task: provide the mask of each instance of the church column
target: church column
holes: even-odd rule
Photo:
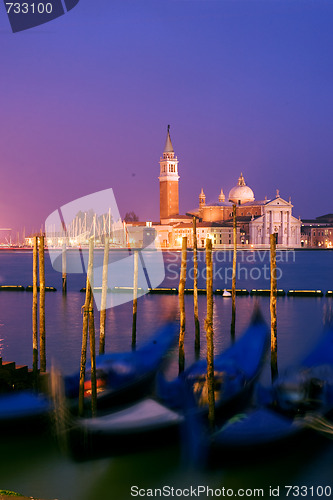
[[[282,234],[280,242],[283,246],[285,244],[284,233],[284,212],[282,209],[281,214],[281,236]]]
[[[263,233],[262,238],[262,243],[265,244],[266,242],[267,225],[267,222],[268,212],[266,209],[264,212]]]
[[[291,235],[290,214],[291,216],[290,210],[288,210],[287,215],[287,244],[289,247],[291,240]]]
[[[288,210],[288,224],[287,229],[288,239],[287,244],[290,245],[291,243],[291,222],[290,218],[291,212],[292,211]]]

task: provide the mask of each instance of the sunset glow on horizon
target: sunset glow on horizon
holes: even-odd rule
[[[283,199],[292,199],[294,217],[311,218],[333,212],[331,190],[333,155],[333,97],[332,32],[333,4],[324,0],[296,2],[292,0],[278,1],[156,1],[100,0],[98,10],[90,2],[82,0],[72,11],[45,25],[16,34],[11,32],[3,3],[0,8],[1,77],[0,136],[1,189],[0,206],[0,228],[12,228],[14,238],[17,232],[39,230],[50,213],[73,200],[104,189],[113,188],[121,215],[133,210],[141,220],[159,221],[159,160],[163,151],[168,123],[174,149],[179,161],[179,208],[182,213],[198,208],[200,188],[205,192],[207,203],[218,200],[221,188],[227,195],[242,171],[257,200],[274,198],[278,188]]]

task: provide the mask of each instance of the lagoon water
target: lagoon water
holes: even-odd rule
[[[330,442],[320,453],[312,453],[311,448],[301,454],[294,449],[288,450],[288,456],[268,460],[263,457],[263,462],[220,467],[213,471],[194,471],[186,467],[178,449],[172,447],[151,452],[142,451],[136,454],[79,464],[60,453],[51,435],[25,438],[0,436],[0,489],[9,489],[44,499],[77,500],[131,499],[130,486],[137,485],[141,488],[156,488],[168,485],[175,488],[203,485],[213,488],[245,489],[264,488],[265,498],[269,498],[269,487],[280,487],[279,498],[286,498],[285,486],[333,486],[333,446]],[[64,298],[60,291],[46,294],[46,342],[48,368],[53,363],[64,373],[70,373],[79,369],[82,326],[81,309],[85,295],[79,291],[85,284],[85,276],[81,274],[68,275],[68,294]],[[329,298],[278,297],[278,361],[280,372],[296,363],[316,342],[322,333],[324,323],[331,314],[333,300]],[[32,366],[31,318],[32,295],[28,292],[2,292],[0,294],[0,358]],[[320,289],[324,292],[333,288],[333,251],[314,251],[278,252],[278,289]],[[138,321],[137,340],[139,346],[172,313],[178,314],[178,295],[145,295],[138,299]],[[238,252],[237,288],[269,288],[269,252]],[[107,310],[107,334],[106,347],[108,351],[131,350],[131,302]],[[32,285],[32,252],[4,251],[0,253],[0,285]],[[230,343],[231,300],[220,296],[214,296],[214,320],[215,352],[222,352]],[[237,297],[236,336],[240,336],[249,323],[255,302],[259,303],[265,318],[269,322],[269,298]],[[214,288],[231,288],[232,252],[215,252],[214,257]],[[186,300],[186,365],[194,361],[194,347],[193,296],[187,295]],[[160,286],[177,287],[179,279],[180,252],[164,252],[166,277]],[[61,273],[54,271],[48,258],[46,262],[46,285],[61,289]],[[201,357],[205,356],[204,320],[206,312],[205,295],[199,295],[199,310],[201,322]],[[177,350],[174,348],[166,374],[171,377],[177,375]],[[204,252],[199,252],[199,287],[205,288]],[[192,287],[192,253],[188,252],[188,288]],[[270,370],[267,362],[262,375],[262,383],[267,384],[270,380]],[[113,260],[123,257],[127,253],[111,252]],[[144,257],[149,260],[156,258],[153,253]],[[99,326],[96,313],[96,332]]]

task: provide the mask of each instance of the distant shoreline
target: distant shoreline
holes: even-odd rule
[[[333,248],[304,247],[300,247],[295,248],[291,247],[285,248],[281,248],[277,247],[277,251],[289,252],[294,251],[333,251]],[[0,252],[32,252],[32,247],[0,247]],[[263,247],[259,247],[239,246],[236,251],[268,251],[270,250],[269,246]],[[181,248],[175,247],[177,248],[167,248],[155,249],[160,250],[163,252],[181,252]],[[233,251],[233,247],[231,244],[230,247],[222,248],[213,248],[213,252],[224,251]],[[76,251],[79,249],[84,250],[88,250],[88,246],[83,248],[77,247],[70,247],[65,250],[69,252]],[[120,248],[110,247],[110,251],[116,251],[129,250],[128,248]],[[46,250],[57,251],[63,250],[59,247],[54,248],[46,248]],[[100,246],[95,248],[95,250],[104,250],[104,246]],[[142,247],[136,248],[132,247],[130,250],[142,250]],[[205,248],[199,247],[197,251],[205,251]],[[193,251],[192,246],[186,249],[189,251]],[[143,249],[146,251],[154,251],[154,249]]]

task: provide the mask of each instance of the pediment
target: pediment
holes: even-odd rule
[[[292,207],[293,205],[287,201],[281,198],[282,197],[278,197],[274,199],[268,202],[267,201],[266,207],[269,206],[285,206]]]

